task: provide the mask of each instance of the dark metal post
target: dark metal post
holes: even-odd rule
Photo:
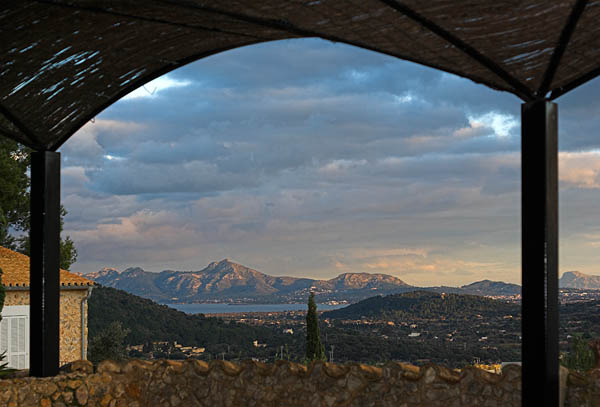
[[[57,375],[59,368],[59,307],[60,293],[59,272],[60,256],[59,252],[60,226],[60,153],[47,151],[31,153],[31,183],[30,278],[30,375],[40,377]]]
[[[559,402],[558,328],[559,324],[558,311],[558,148],[557,105],[544,100],[522,104],[522,366],[522,406],[542,405],[546,407],[557,407]]]

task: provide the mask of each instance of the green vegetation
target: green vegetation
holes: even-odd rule
[[[389,360],[396,360],[419,364],[431,362],[458,368],[472,364],[477,359],[484,363],[497,363],[505,361],[517,361],[521,360],[520,331],[520,305],[478,296],[458,294],[444,294],[428,291],[417,291],[407,293],[373,297],[341,309],[322,313],[321,318],[329,324],[323,332],[327,335],[326,347],[334,346],[338,361],[360,361],[370,363],[384,363]]]
[[[583,301],[564,304],[561,304],[559,309],[560,325],[560,333],[562,340],[566,340],[567,335],[575,336],[578,334],[584,334],[588,338],[600,338],[600,305],[600,300],[592,300],[590,301]],[[564,352],[569,349],[563,348]]]
[[[589,301],[579,301],[565,304],[561,304],[559,312],[560,322],[560,328],[559,332],[560,338],[561,363],[568,368],[580,371],[585,371],[594,367],[594,363],[595,359],[593,350],[589,345],[590,340],[600,338],[600,314],[598,311],[600,308],[600,300],[593,300]]]
[[[7,138],[0,137],[0,245],[24,254],[29,255],[30,203],[30,181],[28,173],[30,165],[30,156],[31,150]],[[73,241],[68,236],[60,241],[60,267],[67,270],[77,260],[77,252]],[[61,205],[60,231],[62,232],[64,216],[68,213]],[[12,230],[16,235],[11,234]]]
[[[561,355],[561,364],[570,369],[584,372],[595,367],[595,358],[593,350],[589,345],[589,339],[585,339],[582,333],[577,333],[572,336],[572,341],[570,350],[568,352]]]
[[[18,242],[16,238],[9,233],[9,228],[19,232],[28,230],[29,206],[29,193],[28,191],[30,184],[27,172],[29,165],[29,150],[13,141],[1,136],[0,141],[0,245],[14,250],[18,249]]]
[[[63,269],[68,270],[72,264],[76,262],[77,258],[77,252],[74,243],[70,237],[71,236],[67,236],[63,239],[61,236],[60,243],[60,268]],[[29,235],[28,233],[18,238],[19,244],[18,251],[26,255],[30,256],[30,244]],[[60,213],[60,232],[62,232],[64,224],[64,217],[67,213],[66,209],[61,204]]]
[[[203,347],[207,350],[201,357],[208,358],[215,356],[233,358],[262,357],[273,358],[276,350],[290,342],[289,335],[283,335],[281,331],[259,326],[233,322],[227,322],[219,318],[208,318],[201,314],[189,315],[166,306],[110,287],[98,287],[93,290],[88,309],[89,332],[90,342],[113,322],[118,321],[129,330],[124,339],[125,345],[144,345],[148,348],[152,348],[152,342],[175,342],[188,346]],[[252,344],[255,339],[261,344],[268,344],[268,347],[256,347]],[[289,343],[293,348],[297,345]]]
[[[315,310],[315,318],[309,320],[304,312],[265,313],[233,317],[231,321],[199,315],[190,315],[116,289],[101,287],[94,289],[89,308],[89,330],[91,340],[112,322],[117,321],[130,330],[124,340],[125,345],[143,345],[143,349],[130,350],[130,356],[145,357],[185,358],[189,357],[174,346],[174,341],[184,346],[205,347],[206,351],[193,357],[209,360],[216,359],[238,360],[252,358],[271,362],[279,358],[300,362],[308,360],[307,345],[307,325],[313,329],[318,324],[320,343],[316,349],[332,352],[336,362],[358,362],[374,364],[383,364],[391,360],[420,364],[431,362],[458,368],[473,364],[475,360],[487,364],[521,360],[521,329],[520,304],[466,295],[439,294],[432,292],[411,293],[371,298],[345,308],[320,314]],[[567,336],[581,331],[587,338],[600,338],[600,300],[561,305],[561,350],[564,354],[563,362],[580,370],[580,345],[568,347],[576,341]],[[293,328],[293,334],[284,334],[283,330]],[[586,352],[588,363],[590,359],[589,348]],[[251,326],[247,321],[256,321]]]
[[[130,330],[124,329],[119,321],[114,321],[92,338],[90,342],[88,354],[88,359],[96,364],[103,360],[110,359],[116,361],[121,361],[127,358],[127,353],[125,343],[125,337],[129,334]]]
[[[184,358],[181,352],[173,346],[174,341],[185,346],[205,347],[206,351],[196,357],[208,360],[215,358],[233,360],[253,358],[269,362],[281,358],[299,362],[325,358],[325,349],[335,350],[335,362],[385,363],[391,359],[419,364],[429,362],[445,364],[452,367],[463,367],[478,358],[484,363],[520,360],[520,318],[504,319],[501,312],[505,304],[513,311],[515,306],[491,300],[488,308],[497,310],[494,318],[476,316],[481,312],[487,314],[481,306],[475,306],[481,298],[471,297],[475,304],[465,306],[476,311],[457,313],[458,320],[449,315],[421,319],[417,314],[411,315],[391,326],[388,320],[375,317],[358,321],[346,321],[342,319],[324,318],[328,313],[321,314],[319,323],[314,307],[314,318],[302,313],[289,313],[257,316],[261,326],[198,315],[190,315],[113,288],[97,287],[91,296],[89,307],[89,332],[91,340],[113,321],[119,321],[130,330],[124,341],[125,345],[143,345],[143,351],[136,350],[129,352],[132,357],[147,357]],[[421,297],[421,305],[413,304],[413,309],[429,309],[427,303],[440,294],[428,293]],[[311,353],[307,352],[309,334],[304,321],[320,341]],[[422,334],[414,339],[408,335],[416,329]],[[293,328],[294,335],[281,333],[286,328]],[[480,342],[480,337],[490,335],[490,341]],[[418,324],[418,329],[411,328],[410,324]],[[492,335],[498,329],[506,332]],[[260,346],[253,346],[255,339]],[[415,294],[407,293],[409,298]]]
[[[306,316],[306,357],[307,361],[322,360],[326,360],[324,347],[321,342],[317,311],[317,307],[315,301],[315,296],[313,292],[311,292],[308,301],[308,310]]]
[[[520,314],[520,304],[508,303],[474,295],[450,294],[443,294],[427,291],[415,291],[407,293],[372,297],[344,308],[324,313],[322,317],[329,318],[345,319],[378,318],[392,320],[446,318],[451,318],[455,320],[470,320],[476,315],[483,317],[488,317]]]

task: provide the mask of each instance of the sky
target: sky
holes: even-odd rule
[[[71,271],[87,273],[106,267],[141,267],[149,271],[203,269],[208,263],[226,258],[268,274],[328,279],[347,272],[390,273],[415,286],[461,285],[484,279],[520,283],[520,100],[511,94],[496,91],[453,75],[361,49],[317,39],[276,41],[224,52],[187,65],[149,83],[115,103],[78,131],[62,148],[62,201],[67,211],[64,233],[74,239],[79,256]],[[600,80],[592,81],[559,99],[560,272],[571,270],[600,275],[600,211],[595,204],[600,201]]]

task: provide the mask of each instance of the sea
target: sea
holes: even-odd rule
[[[252,304],[200,303],[192,304],[166,304],[167,306],[189,314],[198,314],[196,313],[209,314],[237,313],[260,312],[274,312],[297,311],[307,310],[307,304]],[[317,304],[317,311],[327,311],[342,308],[349,304],[327,305],[329,304]]]

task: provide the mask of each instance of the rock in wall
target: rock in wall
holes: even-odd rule
[[[172,407],[203,406],[218,407],[222,406],[323,407],[341,406],[422,407],[449,407],[460,406],[503,407],[520,406],[521,370],[519,366],[508,366],[500,376],[475,368],[467,368],[459,373],[439,366],[429,365],[421,368],[399,363],[389,363],[382,368],[358,364],[341,365],[317,362],[308,366],[282,361],[272,364],[247,361],[238,364],[222,361],[205,362],[188,360],[182,362],[162,360],[152,362],[133,360],[123,364],[107,361],[101,363],[93,374],[91,362],[83,361],[74,362],[71,366],[72,372],[49,378],[16,378],[0,381],[0,405],[12,407],[31,406],[51,407],[82,406],[122,407],[165,406]],[[600,371],[588,376],[577,375],[578,383],[570,382],[567,406],[598,406],[600,401]]]

